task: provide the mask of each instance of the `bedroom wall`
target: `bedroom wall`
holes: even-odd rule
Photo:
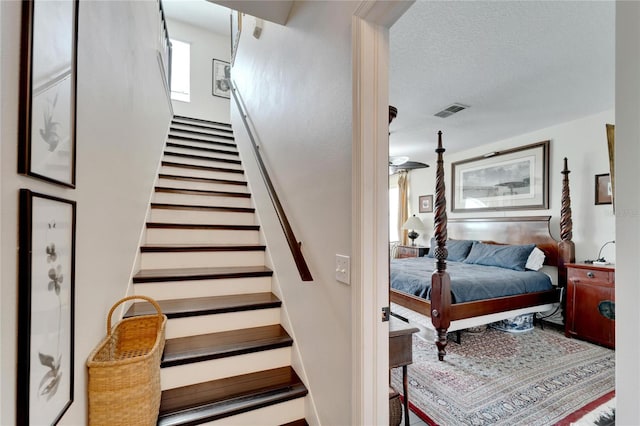
[[[229,110],[229,99],[212,95],[212,59],[217,59],[228,62],[230,61],[230,37],[219,34],[172,19],[167,19],[169,37],[191,44],[191,88],[190,102],[185,102],[174,100],[172,102],[175,114],[227,123],[230,123]]]
[[[551,215],[551,232],[555,239],[559,239],[559,225],[561,202],[563,158],[568,158],[573,225],[573,240],[576,245],[576,260],[596,259],[600,248],[606,242],[615,239],[615,217],[613,213],[612,205],[595,205],[594,198],[595,174],[609,173],[608,152],[605,128],[605,123],[615,123],[614,110],[604,112],[475,148],[455,153],[445,152],[445,183],[449,217],[481,217]],[[548,210],[531,210],[481,213],[451,213],[451,163],[493,152],[538,142],[550,139],[550,175],[549,179],[550,205]],[[435,161],[430,168],[415,170],[410,173],[410,211],[423,219],[428,228],[415,242],[426,246],[433,230],[433,214],[418,213],[418,196],[423,195],[434,194],[435,182]],[[615,244],[610,244],[602,250],[602,254],[608,261],[615,262]],[[446,149],[446,127],[443,127],[443,144]]]
[[[0,227],[1,272],[0,297],[2,301],[0,340],[1,348],[0,425],[16,425],[16,344],[17,256],[18,190],[22,188],[77,201],[75,299],[75,358],[74,401],[59,425],[87,424],[87,377],[85,363],[90,352],[105,334],[106,315],[110,307],[126,293],[170,117],[170,104],[163,86],[157,54],[159,35],[157,2],[112,2],[96,1],[80,2],[79,12],[77,104],[77,188],[68,189],[16,174],[21,2],[2,1],[0,33],[2,60],[0,148],[1,196],[2,213]]]
[[[302,282],[277,220],[266,208],[260,211],[261,225],[277,275],[281,295],[287,307],[294,338],[303,360],[309,387],[320,421],[310,420],[311,424],[339,425],[351,423],[352,362],[351,339],[351,287],[335,281],[335,254],[351,255],[351,177],[352,123],[351,17],[359,2],[295,2],[286,27],[265,22],[260,39],[253,38],[253,18],[244,19],[240,44],[232,74],[246,103],[248,113],[257,131],[261,152],[272,179],[313,276],[314,282]],[[251,189],[256,205],[272,204],[261,185],[253,185]],[[238,114],[232,116],[238,145],[246,146],[247,142]],[[250,182],[258,182],[260,174],[242,157]]]

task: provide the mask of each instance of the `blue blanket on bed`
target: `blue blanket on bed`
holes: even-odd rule
[[[518,271],[497,267],[448,261],[447,268],[451,281],[452,303],[459,303],[532,292],[549,290],[553,288],[552,283],[548,275],[541,272],[531,271]],[[435,259],[427,257],[392,259],[390,267],[391,288],[423,298],[430,299],[431,281],[431,276],[435,268]]]

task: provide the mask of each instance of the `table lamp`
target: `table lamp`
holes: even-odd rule
[[[415,247],[415,240],[420,234],[415,230],[424,230],[425,228],[424,224],[421,219],[413,215],[403,224],[402,229],[410,230],[408,236],[412,241],[411,245]]]

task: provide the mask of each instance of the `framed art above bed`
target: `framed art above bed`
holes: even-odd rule
[[[452,212],[470,212],[543,209],[547,209],[549,204],[549,140],[540,142],[508,150],[490,153],[477,157],[452,163]]]

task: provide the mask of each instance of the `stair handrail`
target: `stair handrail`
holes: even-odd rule
[[[158,0],[160,18],[161,32],[160,36],[162,40],[160,40],[163,51],[163,60],[166,72],[167,84],[170,90],[171,84],[171,75],[172,53],[172,48],[169,35],[165,13],[163,5],[162,0]]]
[[[246,130],[249,137],[258,166],[277,215],[300,275],[302,281],[313,281],[313,279],[301,249],[301,244],[296,238],[270,177],[267,169],[259,151],[259,147],[257,143],[248,121],[248,114],[240,93],[234,80],[231,78],[231,91]]]

